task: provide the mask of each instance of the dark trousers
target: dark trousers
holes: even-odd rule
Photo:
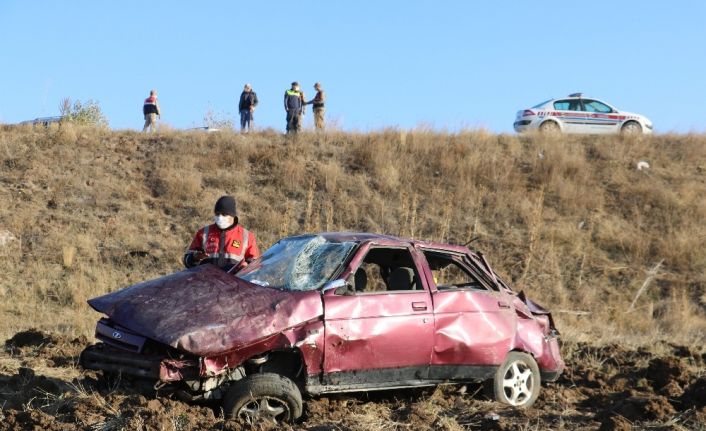
[[[254,119],[253,116],[253,112],[249,109],[245,109],[240,111],[240,117],[241,131],[244,131],[247,127],[247,129],[252,130],[252,124]]]
[[[300,131],[301,127],[301,115],[300,110],[288,110],[286,116],[287,124],[286,129],[287,133],[296,133]]]

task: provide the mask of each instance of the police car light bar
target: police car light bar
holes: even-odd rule
[[[581,98],[583,95],[583,93],[573,93],[568,96],[569,97],[576,97]]]

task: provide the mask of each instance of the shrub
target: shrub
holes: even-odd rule
[[[108,127],[108,120],[104,113],[103,113],[99,103],[91,99],[85,102],[77,100],[72,103],[70,98],[64,98],[60,103],[60,112],[62,117],[62,121],[66,121],[81,125],[90,126]]]

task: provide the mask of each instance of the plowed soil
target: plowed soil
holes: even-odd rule
[[[289,429],[324,431],[341,430],[534,430],[555,429],[622,430],[643,429],[706,430],[706,355],[702,347],[693,348],[661,342],[645,348],[629,349],[617,345],[597,346],[582,344],[563,345],[568,369],[557,382],[544,385],[539,399],[533,408],[523,411],[505,407],[484,397],[481,387],[448,385],[436,389],[380,392],[305,399],[305,416]],[[98,373],[82,371],[76,364],[79,353],[90,341],[84,338],[72,338],[30,330],[17,334],[7,341],[0,357],[0,428],[11,430],[218,430],[244,430],[253,428],[233,420],[225,420],[216,406],[195,405],[155,395],[154,391],[135,382],[107,380]]]

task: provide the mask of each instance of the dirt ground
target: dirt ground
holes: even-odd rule
[[[447,385],[437,389],[398,391],[325,397],[306,400],[304,418],[290,429],[318,431],[349,430],[521,430],[572,429],[625,430],[639,429],[676,430],[706,430],[706,355],[702,347],[692,348],[663,342],[645,348],[629,349],[617,345],[595,346],[584,344],[568,344],[563,346],[568,368],[559,381],[544,386],[539,399],[531,410],[520,411],[504,407],[485,398],[480,387]],[[83,337],[73,338],[29,330],[16,334],[6,342],[0,357],[0,428],[4,430],[192,430],[243,430],[251,428],[236,421],[224,420],[216,406],[191,405],[176,400],[156,397],[150,390],[127,381],[108,381],[99,374],[81,370],[76,364],[79,353],[90,341]]]

